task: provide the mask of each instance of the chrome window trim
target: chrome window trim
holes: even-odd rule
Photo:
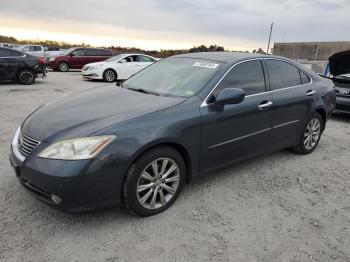
[[[246,62],[260,60],[275,60],[284,62],[289,64],[297,68],[308,76],[310,81],[309,83],[294,86],[282,88],[274,90],[267,91],[255,94],[249,95],[244,98],[247,98],[252,97],[264,94],[267,94],[280,91],[303,86],[308,85],[312,85],[313,83],[313,78],[306,72],[298,66],[286,60],[279,58],[252,58],[254,59],[249,59],[238,62],[230,67],[227,71],[220,79],[206,97],[201,104],[200,107],[205,107],[209,105],[207,101],[213,92],[222,81],[225,76],[235,67],[240,64]],[[269,72],[265,72],[266,75]]]

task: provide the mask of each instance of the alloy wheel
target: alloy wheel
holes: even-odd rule
[[[34,79],[34,76],[32,72],[27,71],[23,71],[20,75],[20,80],[22,83],[27,84],[32,83]]]
[[[60,66],[60,71],[64,72],[68,71],[68,65],[65,63],[60,63],[59,68]]]
[[[321,126],[320,121],[318,118],[314,118],[312,119],[311,119],[306,128],[304,134],[304,145],[307,150],[312,150],[316,145],[320,136],[321,130]]]
[[[112,70],[107,70],[104,74],[105,79],[107,82],[111,82],[115,81],[116,76],[114,71]]]
[[[174,196],[179,186],[180,178],[180,170],[178,166],[175,161],[169,158],[159,158],[154,160],[148,165],[143,170],[137,184],[137,198],[141,206],[147,209],[157,209],[163,206],[171,200]]]

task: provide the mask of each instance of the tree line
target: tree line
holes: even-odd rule
[[[175,55],[188,53],[205,52],[222,52],[227,51],[224,47],[215,45],[205,46],[204,44],[199,46],[195,46],[189,49],[173,49],[149,50],[145,50],[138,48],[132,47],[110,46],[102,47],[112,50],[113,54],[126,53],[142,53],[150,55],[156,57],[163,58]],[[90,45],[85,43],[75,44],[63,41],[43,40],[19,40],[13,37],[6,36],[0,35],[0,43],[7,43],[21,45],[31,44],[40,45],[47,47],[51,50],[58,49],[65,49],[78,46],[87,47],[91,47]],[[253,50],[253,53],[266,53],[260,48],[257,50]],[[243,52],[248,52],[247,50]]]

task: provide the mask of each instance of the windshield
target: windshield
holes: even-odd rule
[[[179,58],[169,58],[160,61],[148,67],[123,83],[123,86],[130,89],[146,91],[150,93],[156,93],[162,95],[186,97],[190,97],[196,95],[215,74],[219,69],[221,64],[222,63],[199,59]]]
[[[107,62],[112,62],[117,61],[124,57],[124,55],[118,55],[114,56],[104,61]]]

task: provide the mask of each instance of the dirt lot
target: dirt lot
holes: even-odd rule
[[[46,80],[38,80],[36,84],[29,87],[10,83],[0,83],[0,261],[251,261],[350,261],[350,116],[338,115],[328,122],[328,126],[317,149],[313,154],[305,156],[296,155],[288,151],[283,151],[248,161],[232,168],[216,173],[187,185],[175,204],[164,213],[153,217],[143,218],[132,216],[121,210],[83,215],[68,215],[52,209],[33,198],[17,181],[8,160],[10,142],[16,129],[27,114],[33,109],[41,104],[72,92],[106,84],[102,82],[90,82],[82,80],[78,72],[60,73],[50,72]]]

